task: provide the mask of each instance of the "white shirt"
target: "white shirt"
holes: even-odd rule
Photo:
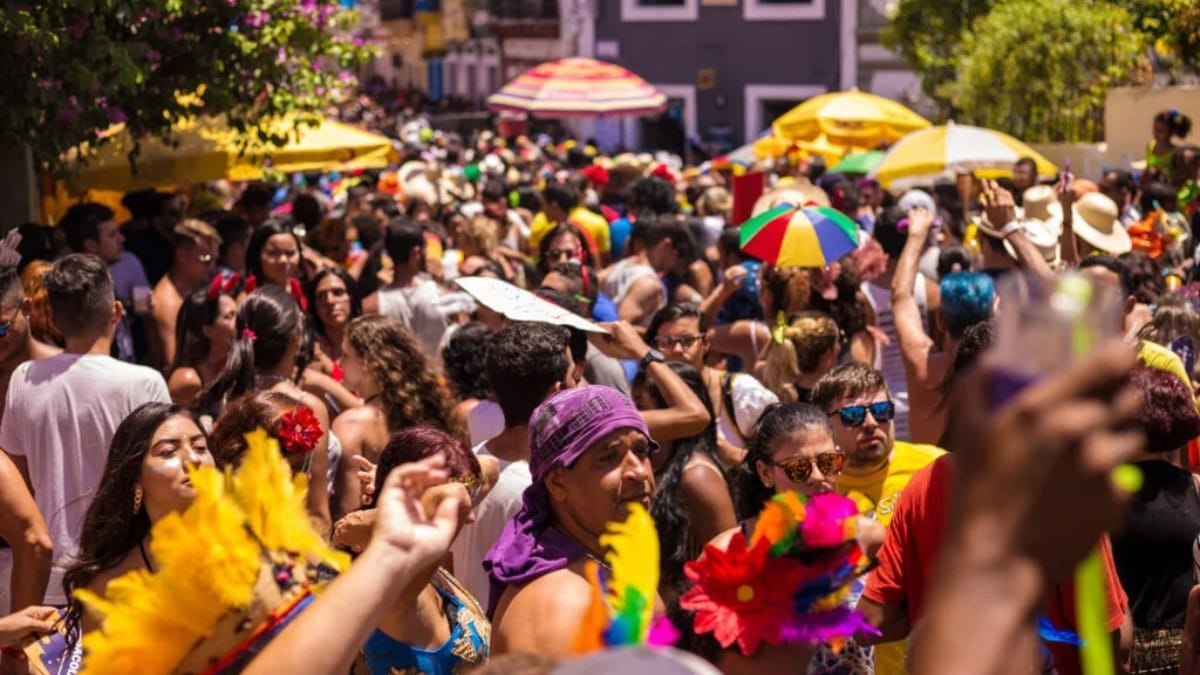
[[[11,455],[26,458],[37,505],[46,521],[54,549],[51,575],[45,599],[46,604],[65,605],[60,576],[76,554],[84,519],[102,475],[112,438],[119,424],[135,409],[148,402],[171,403],[165,381],[157,371],[98,355],[63,354],[38,361],[22,363],[13,373],[7,395],[6,410],[0,425],[0,446]],[[128,509],[133,507],[131,494]]]
[[[472,446],[482,447],[483,443],[497,436],[505,430],[506,424],[503,411],[496,402],[488,400],[480,400],[469,412],[467,418],[468,429]]]
[[[527,461],[507,462],[499,459],[501,470],[496,485],[474,508],[475,521],[463,527],[450,547],[453,559],[455,577],[475,598],[482,607],[488,607],[490,598],[490,577],[484,570],[482,564],[485,557],[502,533],[505,527],[521,508],[524,491],[533,482]],[[481,444],[473,449],[478,456],[492,456],[485,445]]]
[[[414,287],[408,288],[383,288],[378,291],[379,313],[397,320],[410,330],[424,347],[429,358],[434,361],[439,361],[443,337],[447,330],[447,321],[440,305],[440,292],[436,281],[426,279]]]

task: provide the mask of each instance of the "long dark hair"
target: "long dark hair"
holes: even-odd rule
[[[246,260],[247,274],[255,276],[260,287],[268,282],[263,274],[261,258],[263,248],[268,240],[275,235],[284,234],[292,236],[296,243],[298,253],[303,251],[302,242],[293,229],[294,225],[291,219],[286,217],[274,217],[268,219],[255,229],[247,247]]]
[[[66,570],[63,579],[63,589],[69,601],[66,617],[68,643],[73,646],[79,638],[82,618],[82,604],[71,596],[76,589],[85,588],[99,575],[118,566],[125,557],[147,537],[151,524],[145,508],[132,511],[135,487],[141,475],[142,466],[155,432],[164,422],[175,416],[185,416],[203,430],[194,414],[182,406],[152,401],[139,407],[121,422],[114,434],[102,475],[92,502],[85,516],[80,533],[79,551],[71,567]]]
[[[175,357],[167,372],[169,373],[179,368],[186,367],[195,368],[202,364],[210,355],[211,345],[208,337],[204,335],[203,328],[213,324],[219,314],[221,295],[230,295],[225,293],[219,293],[216,298],[210,298],[206,289],[191,294],[184,299],[177,314],[175,336]]]
[[[286,290],[273,285],[266,285],[251,293],[239,308],[235,327],[236,335],[224,368],[213,381],[200,394],[197,401],[197,410],[213,410],[225,397],[234,398],[253,390],[255,373],[259,369],[270,369],[278,366],[292,339],[304,327],[303,314],[298,304]],[[297,363],[298,372],[302,372],[306,363]]]
[[[336,276],[345,284],[350,302],[350,319],[356,318],[362,314],[362,297],[359,292],[358,283],[351,275],[341,269],[324,269],[317,274],[309,285],[307,295],[310,324],[313,333],[318,336],[325,337],[325,328],[317,310],[317,288],[324,279],[329,276]]]
[[[771,447],[779,439],[789,433],[809,427],[817,427],[823,429],[832,437],[832,428],[828,417],[821,408],[809,403],[795,402],[769,406],[759,419],[749,443],[745,458],[735,474],[733,494],[738,518],[744,520],[757,516],[764,506],[775,494],[774,489],[763,484],[757,472],[757,462],[771,463]]]
[[[660,557],[661,585],[682,593],[686,584],[682,564],[694,558],[704,542],[692,542],[689,533],[691,519],[680,493],[684,472],[693,454],[700,453],[707,455],[717,467],[721,467],[717,451],[717,435],[714,410],[707,386],[700,372],[683,362],[666,363],[700,399],[709,415],[710,424],[695,436],[674,440],[670,458],[656,472],[656,492],[650,511],[658,530],[662,553]],[[660,409],[668,406],[660,391],[640,372],[634,384],[645,383]]]

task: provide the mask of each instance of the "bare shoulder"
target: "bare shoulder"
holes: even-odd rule
[[[696,457],[684,470],[681,481],[683,491],[690,497],[706,498],[722,492],[728,494],[729,488],[727,481],[716,464],[706,457]]]
[[[367,296],[362,303],[362,312],[365,314],[373,314],[379,312],[379,296],[378,291],[376,291]]]
[[[507,589],[499,604],[493,626],[492,653],[526,652],[555,657],[571,656],[573,641],[591,602],[591,588],[585,578],[572,566],[568,568],[551,572],[520,587]]]
[[[333,430],[344,443],[353,438],[360,441],[367,439],[375,439],[381,434],[387,439],[387,424],[386,417],[377,407],[367,405],[342,411],[332,423]]]
[[[190,367],[180,367],[171,372],[167,382],[169,392],[173,400],[182,405],[191,405],[203,387],[203,383],[197,370]]]
[[[727,550],[734,535],[742,531],[740,527],[731,528],[721,533],[708,542],[706,548],[710,546],[722,551]]]

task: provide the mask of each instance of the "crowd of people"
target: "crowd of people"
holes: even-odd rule
[[[87,668],[89,632],[118,633],[80,594],[103,597],[128,575],[157,573],[156,533],[197,499],[196,470],[237,468],[254,449],[246,435],[263,428],[308,489],[303,503],[313,532],[357,559],[241,667],[248,672],[378,673],[543,672],[569,667],[596,590],[588,566],[606,560],[605,529],[640,504],[653,517],[660,552],[655,610],[679,632],[667,659],[685,672],[866,674],[1011,672],[1080,673],[1077,598],[1074,564],[1094,549],[1103,569],[1106,626],[1119,673],[1191,673],[1200,639],[1200,560],[1195,349],[1200,345],[1200,271],[1196,266],[1200,148],[1173,145],[1191,131],[1187,116],[1168,110],[1156,116],[1144,170],[1046,178],[1026,159],[999,183],[967,174],[895,195],[868,178],[828,173],[819,160],[746,167],[718,159],[693,168],[665,155],[605,155],[589,143],[446,133],[405,124],[402,162],[390,171],[298,176],[286,185],[215,183],[125,195],[128,220],[99,203],[75,204],[53,228],[25,224],[1,244],[0,301],[0,528],[9,569],[0,632],[5,668],[16,667],[29,636],[59,632]],[[836,494],[847,499],[849,542],[873,563],[839,601],[861,613],[869,627],[831,639],[767,639],[752,649],[704,619],[693,598],[703,560],[744,560],[768,506],[796,493],[813,506]],[[781,267],[742,252],[739,221],[784,203],[830,206],[857,224],[858,248],[823,267]],[[477,276],[512,285],[599,327],[590,332],[551,320],[517,321],[455,282]],[[1020,319],[1048,287],[1051,312],[1079,282],[1097,309],[1084,345],[1078,315],[1065,334]],[[733,614],[758,612],[751,586],[738,586],[723,606]],[[1127,462],[1140,469],[1140,483],[1113,478]],[[748,176],[765,185],[745,202]]]

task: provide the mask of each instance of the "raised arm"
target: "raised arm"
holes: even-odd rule
[[[689,437],[701,432],[712,422],[708,411],[698,397],[665,362],[653,362],[647,368],[647,375],[662,395],[667,404],[666,409],[641,412],[652,438],[660,442]],[[605,354],[614,358],[640,360],[651,350],[631,325],[623,321],[605,325],[610,334],[589,333],[593,344]]]
[[[1017,255],[1018,263],[1022,268],[1044,280],[1051,281],[1056,276],[1041,254],[1022,228],[1014,228],[1005,237]],[[986,189],[983,196],[984,207],[987,213],[989,221],[1001,230],[1016,220],[1015,202],[1010,192],[1001,187],[993,181],[985,182]]]
[[[934,385],[928,381],[929,376],[928,369],[929,356],[935,345],[923,327],[920,310],[913,294],[920,256],[932,224],[932,215],[926,209],[915,209],[908,212],[908,238],[897,264],[892,283],[892,307],[894,323],[905,367],[910,391],[917,387],[927,389]]]
[[[700,304],[701,311],[709,325],[714,325],[718,314],[725,304],[744,286],[748,273],[745,267],[741,265],[733,265],[725,270],[721,280],[707,297]]]

